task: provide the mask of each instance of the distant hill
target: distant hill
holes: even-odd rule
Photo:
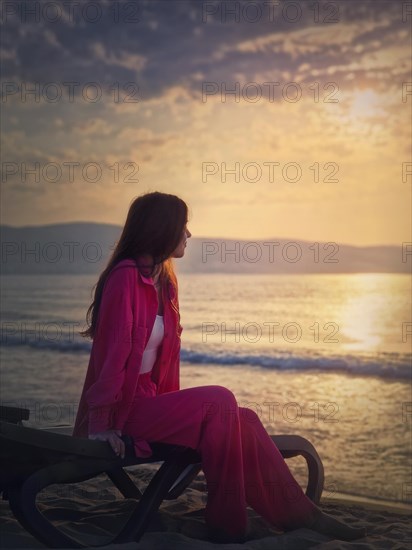
[[[411,254],[402,253],[402,243],[397,246],[374,246],[364,247],[290,239],[268,239],[257,241],[192,237],[188,242],[185,257],[174,262],[178,273],[329,273],[411,273],[412,255],[412,246],[407,247]],[[103,269],[121,233],[121,227],[116,225],[84,222],[21,227],[0,226],[1,250],[1,274],[95,274]]]

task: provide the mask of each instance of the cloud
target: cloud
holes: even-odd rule
[[[102,42],[97,42],[92,44],[90,48],[92,53],[97,60],[109,65],[115,65],[126,68],[137,73],[143,69],[146,65],[148,60],[145,56],[128,52],[124,50],[119,51],[115,53],[111,52],[109,54]]]

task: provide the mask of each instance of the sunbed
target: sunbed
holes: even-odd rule
[[[123,459],[114,454],[108,442],[72,437],[70,427],[41,429],[22,425],[29,417],[29,410],[10,407],[0,407],[0,490],[8,501],[12,512],[23,527],[46,546],[53,548],[83,548],[91,545],[64,532],[57,523],[46,517],[36,506],[36,495],[51,484],[76,483],[106,473],[125,498],[135,499],[134,509],[119,533],[105,544],[139,541],[164,499],[177,499],[194,479],[201,469],[201,457],[194,449],[158,442],[149,442],[154,454],[149,458],[136,458],[132,440],[129,436],[123,436],[127,452]],[[319,502],[323,488],[324,476],[322,463],[313,445],[301,436],[284,435],[271,436],[284,458],[302,455],[308,464],[308,481],[306,493],[315,503]],[[159,468],[142,494],[128,474],[126,468],[159,461]]]

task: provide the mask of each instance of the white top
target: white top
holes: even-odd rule
[[[164,323],[162,315],[156,315],[155,322],[151,334],[144,351],[142,359],[142,364],[140,374],[149,372],[151,371],[156,360],[158,349],[163,340],[164,334]]]

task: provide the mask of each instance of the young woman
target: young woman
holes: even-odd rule
[[[243,540],[247,533],[247,504],[252,507],[274,526],[287,530],[305,526],[338,538],[350,539],[362,536],[363,532],[346,526],[323,513],[304,493],[293,477],[280,453],[253,410],[238,406],[234,394],[225,387],[214,385],[179,390],[180,336],[183,328],[180,323],[177,280],[174,273],[172,259],[184,257],[187,238],[191,236],[188,226],[188,208],[184,201],[174,195],[152,191],[138,197],[132,203],[119,241],[95,288],[94,299],[88,311],[89,328],[82,334],[94,339],[73,435],[107,441],[116,453],[123,456],[125,450],[121,435],[126,434],[133,438],[136,456],[151,456],[150,440],[192,447],[200,453],[208,490],[205,520],[215,541]]]

